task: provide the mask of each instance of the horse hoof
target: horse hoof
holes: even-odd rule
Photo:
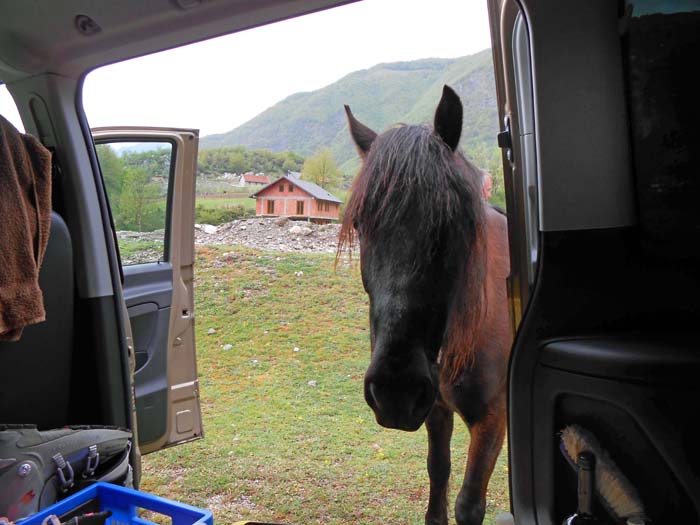
[[[448,525],[448,520],[446,515],[443,515],[438,517],[430,516],[426,515],[425,521],[425,525]]]
[[[456,520],[458,525],[482,525],[485,514],[485,506],[478,505],[467,508],[460,508],[456,509]]]

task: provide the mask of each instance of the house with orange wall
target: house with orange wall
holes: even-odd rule
[[[290,172],[286,175],[279,178],[250,196],[256,200],[256,216],[284,216],[294,219],[302,219],[314,222],[325,223],[339,219],[339,208],[342,201],[321,187],[311,182],[301,179],[299,174],[295,172]]]

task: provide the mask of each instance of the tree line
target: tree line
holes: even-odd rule
[[[118,230],[137,231],[152,231],[165,228],[165,210],[172,149],[165,148],[139,153],[125,153],[120,157],[109,144],[101,144],[96,147],[106,191],[109,200],[115,226]]]
[[[119,155],[110,144],[97,145],[97,151],[116,229],[131,231],[151,231],[164,228],[169,176],[172,162],[172,149],[168,143],[159,148],[147,151],[124,151]],[[291,171],[301,172],[303,179],[313,182],[331,192],[347,189],[348,181],[355,177],[343,173],[338,167],[329,148],[322,148],[315,154],[307,158],[290,151],[278,153],[265,150],[248,150],[243,147],[223,147],[199,151],[197,177],[219,177],[226,173],[262,172],[274,179]],[[499,149],[473,145],[466,154],[475,164],[491,173],[493,182],[491,203],[505,209],[505,200],[500,153]],[[208,223],[209,216],[199,218]]]
[[[249,150],[241,146],[234,147],[224,147],[199,151],[198,159],[198,173],[217,176],[226,173],[234,173],[241,174],[246,172],[263,173],[270,176],[283,175],[290,171],[301,171],[305,158],[293,152],[287,151],[277,153],[266,150]]]

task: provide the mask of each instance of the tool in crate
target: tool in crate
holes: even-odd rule
[[[141,509],[165,516],[171,525],[213,525],[213,517],[210,511],[132,489],[103,482],[98,482],[17,523],[16,525],[43,525],[45,519],[54,514],[63,525],[76,516],[82,516],[92,513],[112,513],[105,519],[105,525],[158,525],[138,514]]]

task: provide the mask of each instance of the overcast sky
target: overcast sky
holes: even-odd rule
[[[105,67],[88,74],[84,88],[84,107],[91,126],[120,125],[142,125],[199,128],[202,135],[224,132],[236,127],[293,93],[314,90],[333,83],[349,73],[381,63],[432,57],[448,58],[472,54],[491,46],[485,0],[365,0],[357,3]],[[17,117],[5,88],[0,91],[0,113],[16,123]]]

